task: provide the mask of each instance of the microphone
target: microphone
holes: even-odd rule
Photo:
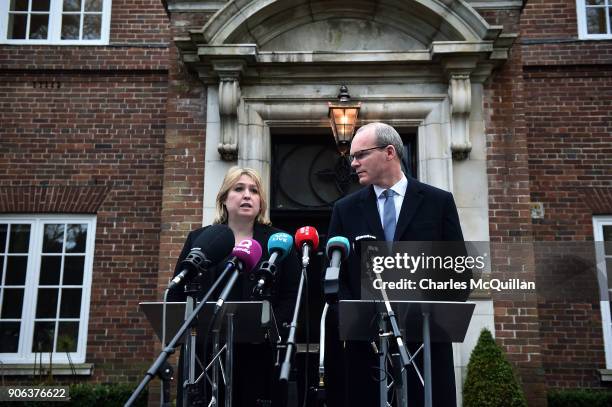
[[[256,241],[252,239],[243,239],[232,251],[232,257],[227,261],[224,272],[227,271],[234,271],[230,278],[230,279],[219,296],[219,298],[216,304],[214,313],[216,314],[223,305],[239,275],[239,273],[245,271],[250,272],[260,260],[262,255],[262,249],[260,244]]]
[[[275,278],[277,270],[276,262],[282,261],[291,251],[293,244],[293,239],[288,233],[275,233],[268,239],[268,251],[270,254],[269,260],[262,263],[257,273],[259,275],[259,279],[253,291],[254,295],[263,296],[264,290],[268,285],[268,280]]]
[[[310,226],[305,226],[300,228],[296,231],[295,238],[296,247],[299,249],[302,254],[302,267],[304,268],[308,267],[310,255],[309,254],[310,250],[315,250],[318,248],[319,240],[318,232],[314,227]]]
[[[330,265],[326,270],[323,286],[324,295],[328,303],[334,303],[338,301],[339,283],[340,266],[343,261],[348,258],[350,251],[350,244],[347,238],[340,236],[335,236],[328,240],[326,247],[326,252],[327,256],[330,260]]]
[[[182,271],[173,278],[168,285],[168,289],[175,289],[184,283],[195,274],[203,273],[209,265],[218,263],[228,256],[234,244],[234,234],[228,226],[220,224],[216,224],[207,228],[199,235],[185,259],[180,263]]]

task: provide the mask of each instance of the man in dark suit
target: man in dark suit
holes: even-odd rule
[[[350,151],[351,165],[358,175],[360,184],[366,187],[334,203],[328,236],[343,236],[354,242],[357,236],[372,235],[383,241],[464,241],[456,207],[452,194],[405,176],[401,168],[403,145],[401,138],[394,128],[384,123],[370,123],[360,128],[353,139]],[[361,342],[347,342],[343,346],[330,341],[326,366],[329,406],[379,406],[377,358],[368,344]],[[432,369],[433,405],[437,407],[451,407],[456,405],[455,384],[452,348],[450,343],[432,343]],[[360,260],[358,255],[352,253],[341,273],[340,290],[340,299],[360,299],[361,279]],[[408,371],[408,405],[423,406],[423,388],[412,366]],[[330,331],[337,330],[337,314],[330,318],[328,325]],[[412,354],[418,349],[418,344],[408,344]],[[422,372],[422,357],[417,357],[417,362]],[[334,334],[330,332],[330,340],[336,339]],[[466,296],[454,300],[466,300]]]

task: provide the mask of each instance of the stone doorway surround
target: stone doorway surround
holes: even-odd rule
[[[495,67],[504,62],[516,35],[502,32],[501,27],[488,25],[469,4],[461,0],[232,0],[228,1],[174,0],[168,2],[168,9],[186,7],[212,14],[205,26],[186,37],[174,38],[184,64],[198,75],[207,88],[205,173],[204,188],[204,223],[209,223],[214,216],[215,196],[226,170],[233,165],[249,166],[259,170],[270,192],[271,129],[275,127],[328,128],[327,102],[335,100],[341,83],[347,85],[353,100],[362,102],[358,125],[373,121],[384,121],[394,126],[417,129],[418,179],[454,193],[466,241],[489,241],[485,122],[483,111],[483,85]],[[487,327],[494,332],[492,300],[476,298],[477,308],[464,344],[455,345],[455,363],[459,394],[466,364],[481,328]]]

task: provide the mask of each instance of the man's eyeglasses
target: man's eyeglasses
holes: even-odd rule
[[[387,148],[386,144],[385,146],[377,146],[365,149],[360,150],[351,155],[348,156],[350,162],[352,162],[355,160],[359,160],[359,161],[365,158],[370,154],[371,154],[371,150]]]

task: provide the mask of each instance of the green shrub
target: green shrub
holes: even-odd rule
[[[570,389],[566,390],[553,390],[548,393],[548,407],[607,407],[612,406],[612,392],[604,390],[571,389]]]
[[[122,407],[131,395],[136,386],[129,384],[100,384],[82,383],[69,385],[70,402],[62,402],[36,401],[20,403],[21,406],[34,407],[46,406],[51,407]],[[146,389],[134,405],[138,407],[147,407],[147,393]],[[13,402],[0,402],[0,406],[14,407],[16,404]],[[56,383],[52,386],[64,386]],[[16,385],[20,387],[26,385]]]
[[[527,407],[527,403],[518,379],[500,347],[495,342],[489,330],[483,329],[476,346],[472,352],[467,369],[467,375],[463,389],[463,407]]]

